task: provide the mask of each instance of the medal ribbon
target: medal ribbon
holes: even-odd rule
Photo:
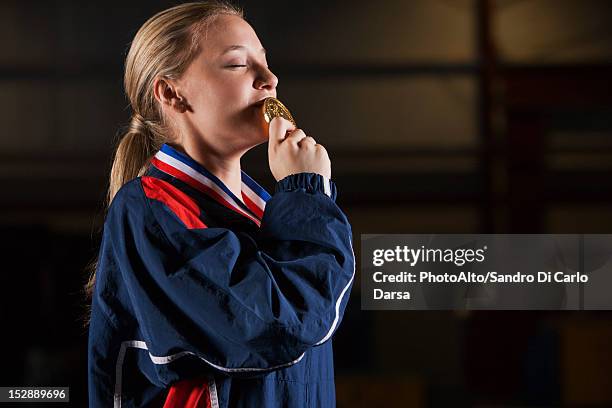
[[[194,188],[206,194],[224,206],[250,219],[260,226],[266,203],[271,197],[269,193],[243,171],[241,171],[241,193],[244,203],[236,197],[226,185],[219,179],[190,157],[178,151],[169,145],[164,144],[151,161],[156,168],[165,173],[179,179]]]

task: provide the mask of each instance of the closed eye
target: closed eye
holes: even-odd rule
[[[228,65],[230,66],[226,66],[229,67],[233,68],[236,67],[246,67],[246,65]]]

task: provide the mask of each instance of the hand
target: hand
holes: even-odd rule
[[[304,172],[317,173],[331,180],[331,163],[326,149],[321,145],[316,143],[315,139],[305,134],[303,130],[297,128],[289,121],[280,117],[275,117],[271,122],[269,126],[269,144],[268,149],[269,165],[272,173],[276,180],[279,181],[289,175]]]

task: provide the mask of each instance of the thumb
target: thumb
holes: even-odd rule
[[[276,117],[272,119],[269,125],[269,143],[274,144],[278,144],[284,140],[286,135],[287,131],[295,129],[295,126],[289,121],[281,117]]]

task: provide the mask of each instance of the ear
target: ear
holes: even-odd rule
[[[172,109],[180,113],[185,112],[188,108],[188,104],[184,97],[181,96],[176,83],[165,77],[158,77],[154,82],[154,95],[157,101],[164,107]]]

